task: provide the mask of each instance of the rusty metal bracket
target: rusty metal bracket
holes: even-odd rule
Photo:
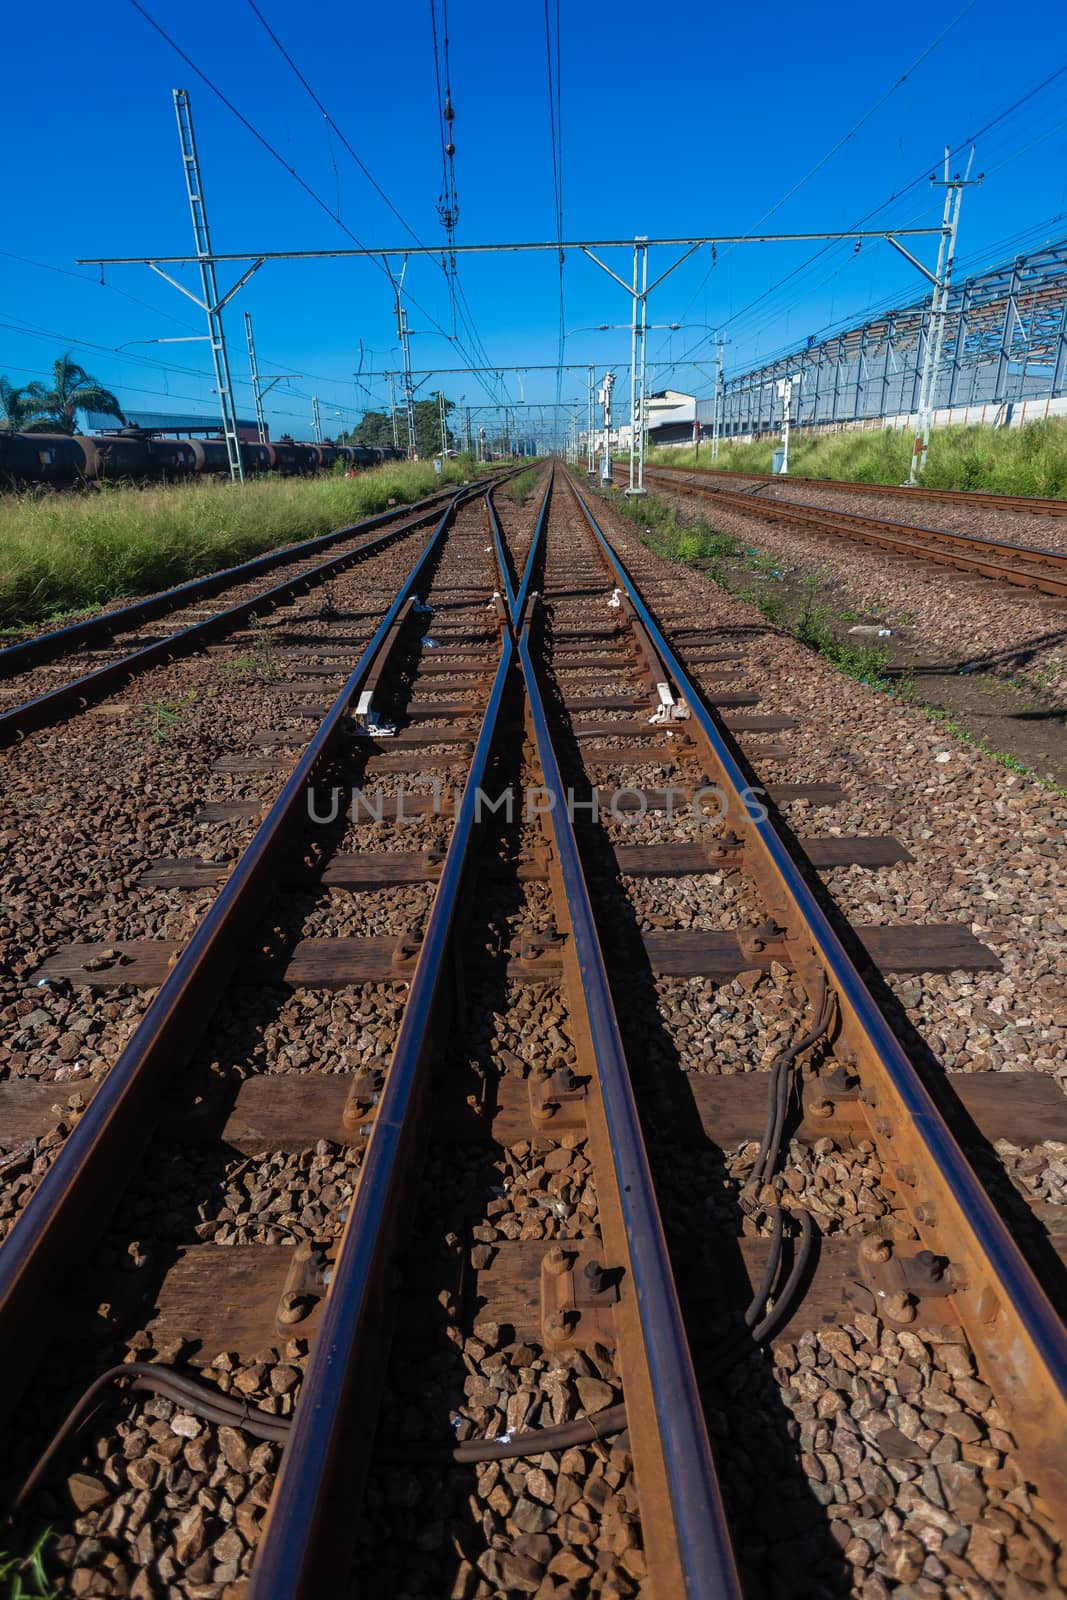
[[[342,1114],[342,1125],[348,1132],[361,1132],[374,1116],[385,1077],[385,1062],[379,1067],[365,1067],[355,1074],[350,1085]]]
[[[555,923],[550,923],[546,929],[523,934],[512,940],[510,949],[517,958],[524,961],[532,961],[549,952],[562,950],[567,936],[556,928]]]
[[[861,1241],[858,1252],[859,1277],[857,1283],[848,1286],[846,1297],[854,1304],[862,1303],[864,1309],[874,1311],[893,1327],[906,1327],[916,1322],[957,1323],[959,1319],[950,1299],[962,1286],[958,1271],[947,1257],[926,1249],[916,1250],[912,1241],[903,1243],[873,1233]]]
[[[587,1089],[586,1081],[577,1077],[566,1059],[558,1055],[546,1065],[536,1068],[527,1080],[531,1120],[536,1128],[561,1133],[567,1131],[586,1130],[585,1101]]]
[[[398,936],[392,958],[392,966],[402,970],[409,970],[419,954],[423,938],[422,928],[410,927]]]
[[[333,1270],[332,1263],[324,1252],[307,1241],[303,1241],[295,1247],[275,1314],[275,1329],[283,1337],[290,1337],[296,1327],[303,1337],[308,1330],[308,1324],[320,1308],[326,1297]]]
[[[776,958],[787,965],[792,965],[786,945],[787,931],[773,919],[769,917],[759,924],[739,930],[737,935],[738,945],[742,955],[749,959],[758,956]]]
[[[618,1300],[622,1270],[606,1268],[596,1252],[599,1246],[554,1244],[542,1257],[540,1277],[542,1334],[545,1348],[590,1348],[597,1343],[613,1347],[616,1341],[614,1307]]]

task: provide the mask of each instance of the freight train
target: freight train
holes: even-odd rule
[[[230,474],[225,439],[162,438],[147,430],[127,428],[112,434],[90,436],[0,431],[0,485],[10,487],[31,485],[90,486],[100,482],[161,482]],[[341,460],[352,470],[363,470],[393,459],[403,459],[403,452],[395,448],[300,442],[284,437],[275,443],[242,442],[240,446],[246,476],[275,471],[283,475],[304,475],[330,469]]]

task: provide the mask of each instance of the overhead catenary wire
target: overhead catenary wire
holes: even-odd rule
[[[831,147],[808,171],[789,188],[785,194],[757,219],[748,232],[753,233],[758,229],[819,172],[870,120],[910,78],[973,8],[978,0],[968,0],[963,8],[941,31],[909,66],[848,130]],[[684,321],[703,289],[716,263],[714,259],[678,320]],[[723,260],[735,246],[730,246],[724,253]]]
[[[955,159],[967,149],[1013,115],[1067,73],[1067,62],[1040,80],[976,130],[949,150],[949,160]],[[840,241],[829,241],[757,296],[738,312],[731,314],[720,326],[736,326],[740,318],[746,315],[836,247]],[[929,176],[930,169],[927,164],[912,180],[888,196],[842,232],[848,233],[861,228],[879,213],[923,183]],[[709,342],[709,335],[705,335],[684,351],[679,360],[686,360]]]
[[[548,101],[556,237],[559,248],[558,262],[559,284],[559,321],[558,325],[556,399],[559,404],[562,388],[562,371],[565,355],[565,317],[563,229],[563,184],[560,73],[560,2],[555,0],[555,59],[553,55],[553,45],[550,15],[550,0],[544,0],[544,12]]]
[[[249,5],[286,63],[323,117],[327,125],[371,185],[416,244],[424,248],[424,243],[419,234],[403,214],[352,145],[347,136],[293,58],[254,0],[248,0]],[[467,315],[460,317],[478,359],[488,363],[488,357],[474,323],[473,314],[467,305]],[[455,316],[454,294],[458,289],[458,274],[453,261],[451,273],[440,263],[449,282],[450,294],[453,298],[453,320]],[[447,32],[446,28],[446,60],[447,56]]]
[[[316,205],[362,250],[367,248],[339,214],[329,204],[218,86],[177,42],[139,0],[128,0],[137,11],[270,155],[285,170]],[[430,312],[409,294],[408,299],[445,339],[451,337]],[[371,252],[368,257],[383,274],[392,281],[390,270],[377,254]],[[470,354],[457,337],[454,342],[473,367]]]

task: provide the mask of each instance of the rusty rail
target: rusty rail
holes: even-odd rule
[[[454,492],[443,491],[407,506],[397,507],[352,524],[309,538],[132,602],[121,607],[33,637],[0,650],[0,680],[103,641],[198,600],[203,599],[292,562],[303,560],[361,532],[369,533],[411,513],[429,512]]]
[[[517,643],[526,694],[528,724],[549,796],[553,849],[549,872],[567,909],[571,935],[564,947],[564,969],[570,968],[570,991],[584,994],[585,1020],[599,1094],[592,1097],[587,1114],[591,1147],[601,1146],[603,1160],[598,1162],[604,1239],[613,1260],[628,1260],[624,1281],[631,1291],[619,1307],[644,1351],[645,1368],[624,1369],[628,1427],[639,1467],[638,1485],[645,1542],[657,1594],[727,1597],[741,1592],[629,1072],[591,902],[567,805],[565,791],[529,649],[529,612]],[[606,1174],[610,1173],[616,1189],[611,1209],[605,1206]]]
[[[671,467],[657,462],[651,470],[646,464],[646,476],[650,470],[668,473],[704,473],[711,479],[721,478],[747,481],[765,485],[780,483],[801,483],[822,490],[861,494],[866,493],[939,503],[1067,517],[1067,499],[1009,494],[990,491],[942,489],[919,485],[856,482],[791,474],[784,477],[717,468]]]
[[[784,925],[784,945],[814,1007],[828,989],[836,998],[838,1019],[833,1049],[838,1061],[859,1076],[870,1137],[923,1245],[943,1260],[954,1307],[1054,1518],[1067,1517],[1067,1466],[1061,1446],[1067,1431],[1067,1333],[857,968],[802,875],[773,816],[745,797],[747,780],[722,730],[675,654],[577,487],[567,482],[616,582],[627,594],[692,716],[686,727],[699,734],[704,755],[728,801],[725,822],[742,838],[744,867],[757,884],[772,916]]]
[[[251,1578],[249,1600],[312,1596],[345,1558],[358,1482],[375,1408],[375,1365],[364,1347],[380,1345],[386,1302],[383,1274],[397,1247],[421,1098],[437,1047],[434,1023],[455,909],[477,814],[477,785],[485,768],[508,676],[517,657],[526,693],[527,720],[548,790],[562,803],[563,787],[529,653],[528,626],[517,627],[520,603],[507,569],[498,517],[487,496],[487,508],[509,607],[510,624],[433,906],[316,1342]],[[627,1424],[640,1469],[639,1488],[645,1544],[658,1593],[725,1600],[740,1593],[705,1427],[604,964],[574,837],[560,803],[552,814],[558,866],[552,881],[569,922],[564,961],[586,1053],[595,1066],[596,1086],[590,1104],[590,1138],[597,1151],[605,1245],[614,1263],[625,1263],[620,1316],[627,1320],[631,1351],[643,1352],[624,1366]],[[520,595],[528,586],[553,489],[549,479]]]
[[[925,561],[931,561],[1012,585],[1035,590],[1058,598],[1067,597],[1067,553],[971,535],[835,510],[791,500],[757,500],[750,494],[712,487],[674,476],[676,469],[645,469],[648,480],[713,499],[732,510],[812,530],[821,535],[835,534]]]
[[[347,715],[397,617],[443,539],[459,505],[482,487],[453,494],[424,550],[257,831],[154,998],[135,1034],[99,1087],[0,1250],[0,1356],[8,1376],[0,1400],[4,1415],[14,1406],[42,1348],[41,1309],[56,1294],[69,1264],[104,1230],[137,1156],[161,1117],[160,1089],[196,1046],[254,929],[257,915],[275,887],[285,855],[302,820],[308,789],[329,761],[343,731]]]

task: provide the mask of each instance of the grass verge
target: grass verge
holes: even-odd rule
[[[505,491],[518,507],[522,507],[532,492],[538,476],[538,468],[530,468],[509,481],[506,486]]]
[[[1067,420],[1049,419],[1009,429],[976,426],[939,428],[933,432],[923,484],[930,487],[1067,498]],[[901,483],[908,477],[913,437],[907,430],[854,431],[830,435],[807,435],[794,431],[790,443],[791,476],[825,477],[864,483]],[[717,468],[760,474],[771,473],[772,452],[780,442],[777,437],[751,443],[721,443]],[[694,449],[661,449],[650,452],[649,463],[682,467],[694,465]],[[696,465],[711,468],[710,448],[702,445]]]
[[[889,672],[889,648],[873,642],[854,641],[840,635],[840,627],[855,620],[855,612],[829,605],[821,597],[823,575],[812,571],[803,577],[804,599],[799,608],[779,591],[762,590],[742,581],[747,573],[777,578],[777,558],[744,545],[701,522],[681,525],[670,507],[648,495],[639,502],[611,496],[613,506],[641,528],[643,542],[656,552],[683,565],[697,566],[722,589],[752,605],[770,622],[822,656],[849,677],[887,693],[941,725],[948,733],[1005,767],[1060,795],[1067,795],[1067,788],[1038,772],[1017,757],[970,733],[951,711],[931,705],[920,697],[914,678]],[[1047,692],[1047,684],[1033,680],[1024,686]]]
[[[683,565],[696,565],[723,590],[752,604],[768,621],[786,631],[853,678],[879,688],[890,686],[886,673],[888,652],[885,647],[838,638],[836,624],[840,619],[818,599],[822,576],[814,572],[805,579],[805,598],[799,615],[791,616],[782,596],[747,585],[739,586],[738,577],[748,571],[762,574],[775,567],[775,559],[758,552],[746,551],[734,537],[722,533],[701,522],[680,524],[672,508],[648,495],[639,502],[619,497],[612,503],[642,530],[643,542],[659,553]]]
[[[0,498],[0,629],[30,627],[119,599],[151,593],[248,559],[264,551],[354,522],[386,509],[391,501],[405,504],[430,494],[442,483],[465,481],[461,465],[448,461],[439,479],[430,463],[393,462],[351,479],[329,476],[312,479],[262,478],[239,485],[216,481],[141,489],[122,486],[93,492]]]

